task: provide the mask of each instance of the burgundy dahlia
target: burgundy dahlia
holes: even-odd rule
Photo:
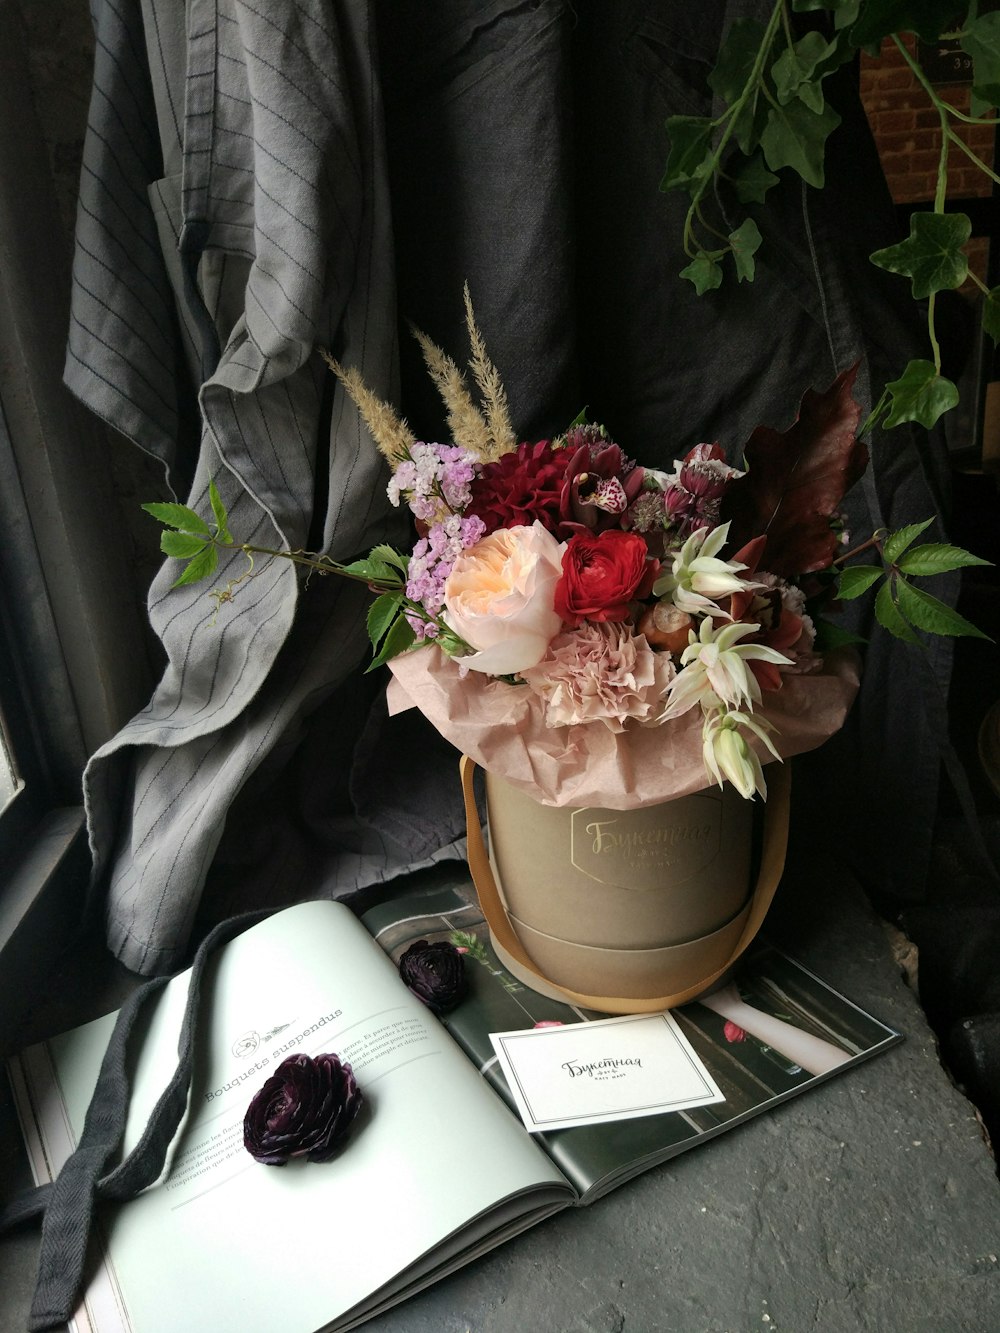
[[[522,443],[514,450],[485,466],[471,484],[471,500],[465,511],[466,517],[476,515],[486,524],[486,535],[503,527],[529,526],[538,520],[550,531],[555,531],[559,521],[560,505],[568,458],[564,450],[555,450],[547,440],[534,443]]]
[[[244,1120],[244,1146],[259,1163],[283,1166],[291,1157],[306,1156],[310,1161],[321,1162],[330,1158],[346,1137],[364,1101],[350,1065],[334,1054],[306,1055],[296,1054],[285,1059],[265,1082],[248,1106]]]
[[[410,990],[435,1013],[441,1014],[454,1007],[465,994],[467,982],[462,955],[456,947],[446,942],[430,942],[422,940],[413,944],[400,958],[399,969],[401,978]]]

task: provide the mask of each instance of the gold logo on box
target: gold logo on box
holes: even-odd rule
[[[679,882],[706,868],[719,854],[722,804],[717,798],[694,796],[680,802],[677,813],[671,811],[669,803],[643,810],[619,812],[586,808],[573,811],[570,823],[570,860],[576,869],[598,882],[610,886],[641,891],[661,886],[663,873],[669,871],[672,881]]]

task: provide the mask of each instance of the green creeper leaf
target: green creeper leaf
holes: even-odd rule
[[[918,637],[898,609],[893,599],[890,582],[887,580],[879,590],[875,602],[875,611],[877,620],[888,632],[910,644],[920,643]]]
[[[817,113],[822,111],[825,98],[820,83],[822,73],[816,70],[837,51],[837,42],[827,42],[819,31],[811,31],[793,45],[785,49],[774,63],[771,72],[779,102],[785,105],[797,96],[810,109]]]
[[[824,159],[826,138],[840,123],[841,118],[833,109],[825,105],[821,113],[809,109],[800,101],[794,101],[784,107],[771,107],[768,112],[766,126],[761,137],[761,144],[768,167],[775,172],[786,166],[792,168],[809,184],[817,188],[824,186]]]
[[[864,638],[830,621],[819,619],[815,621],[816,638],[815,643],[816,650],[823,653],[842,647],[862,644],[866,642]]]
[[[201,552],[190,559],[188,564],[177,580],[170,586],[174,588],[194,583],[208,577],[214,573],[218,565],[218,551],[214,545],[207,545]]]
[[[965,26],[959,45],[973,59],[973,92],[977,98],[995,107],[1000,100],[1000,12],[993,11],[979,16]]]
[[[989,566],[992,562],[982,559],[961,548],[946,544],[928,543],[905,553],[897,562],[901,570],[908,575],[919,576],[930,576],[972,566]]]
[[[892,428],[906,421],[914,421],[928,429],[934,426],[941,415],[955,407],[959,401],[958,389],[951,381],[938,374],[933,364],[925,360],[910,361],[899,379],[886,385],[892,403],[884,424],[886,428]]]
[[[171,557],[185,559],[192,557],[200,553],[206,546],[205,540],[199,536],[175,531],[163,531],[160,537],[160,549],[167,555]]]
[[[841,600],[852,600],[862,595],[870,589],[885,572],[883,568],[874,566],[852,566],[844,569],[841,574],[838,595]]]
[[[392,658],[409,649],[415,641],[415,633],[405,617],[399,616],[394,622],[383,639],[381,649],[367,669],[366,673],[376,669]]]
[[[164,525],[175,529],[209,535],[210,531],[208,524],[193,510],[186,506],[174,503],[145,503],[140,507]]]
[[[850,33],[851,42],[857,47],[872,45],[894,32],[914,32],[926,42],[935,42],[955,17],[955,11],[950,4],[942,4],[940,0],[866,0]]]
[[[779,183],[779,177],[768,170],[759,153],[755,153],[752,157],[740,165],[733,175],[733,186],[738,201],[743,204],[763,202],[768,190]]]
[[[897,594],[899,610],[911,623],[930,633],[952,637],[975,637],[985,639],[990,638],[948,605],[902,579],[897,579]]]
[[[387,544],[379,544],[372,548],[369,557],[384,562],[405,574],[408,569],[409,557],[403,555]]]
[[[920,300],[938,291],[958,288],[968,275],[968,261],[961,249],[971,235],[971,222],[964,213],[917,212],[911,215],[909,238],[897,244],[877,251],[870,255],[871,262],[888,271],[911,277],[913,299]]]
[[[232,543],[233,539],[227,525],[227,513],[214,480],[209,482],[209,498],[219,537],[223,542]]]
[[[377,647],[400,611],[402,603],[402,594],[385,593],[377,597],[368,610],[367,619],[367,629],[373,648]]]
[[[693,261],[680,271],[680,276],[692,282],[698,295],[703,295],[707,291],[718,288],[721,284],[723,279],[723,271],[720,265],[702,251]]]
[[[667,119],[666,126],[671,145],[664,174],[660,184],[660,191],[675,189],[689,189],[692,185],[696,186],[711,173],[712,165],[711,139],[716,124],[708,117],[672,116]]]
[[[895,564],[916,538],[934,522],[934,517],[916,524],[908,525],[888,535],[883,545],[883,558],[890,564]]]
[[[983,304],[983,329],[993,341],[995,345],[1000,343],[1000,287],[995,287],[986,294]]]
[[[762,243],[762,237],[756,223],[748,217],[738,229],[730,234],[728,238],[731,245],[738,280],[753,282],[755,274],[754,255]]]
[[[364,579],[372,584],[385,584],[392,588],[402,588],[404,584],[404,579],[397,570],[393,568],[384,561],[370,556],[341,567],[341,572],[348,575]]]

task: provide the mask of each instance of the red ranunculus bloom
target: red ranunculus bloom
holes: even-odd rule
[[[537,519],[550,532],[555,532],[560,522],[561,500],[569,458],[565,450],[554,450],[548,441],[523,443],[494,462],[487,464],[471,484],[471,500],[465,511],[465,517],[476,515],[486,524],[486,535],[502,528],[531,525]]]
[[[648,559],[648,547],[637,533],[610,530],[598,533],[574,535],[567,544],[562,561],[562,576],[555,588],[555,611],[573,628],[585,620],[621,623],[629,618],[630,602],[648,594],[658,572],[658,562]]]

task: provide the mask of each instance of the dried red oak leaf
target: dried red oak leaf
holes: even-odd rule
[[[856,435],[862,409],[852,394],[858,363],[843,372],[826,391],[807,390],[802,399],[797,421],[785,432],[761,426],[752,433],[744,451],[746,474],[732,482],[724,495],[721,518],[731,522],[729,545],[735,550],[762,534],[767,536],[765,564],[768,571],[786,578],[827,568],[837,553],[837,537],[830,524],[847,490],[865,473],[869,451]]]

